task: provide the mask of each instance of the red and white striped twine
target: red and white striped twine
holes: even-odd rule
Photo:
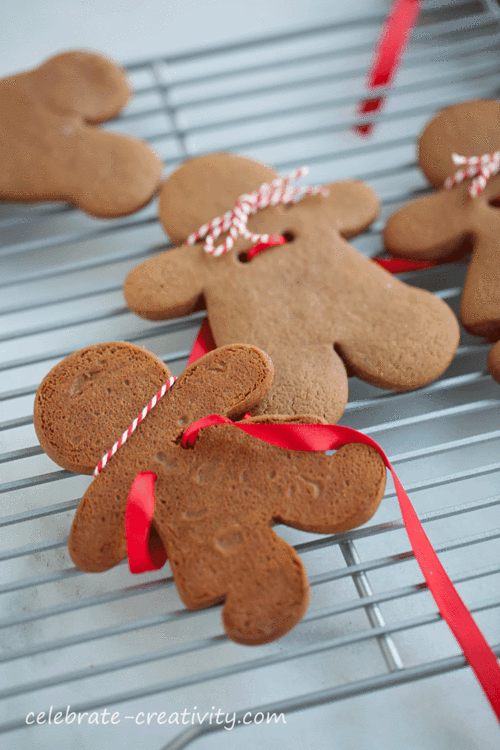
[[[467,165],[464,169],[458,170],[455,174],[448,177],[444,183],[445,189],[450,189],[464,180],[468,178],[474,178],[469,189],[469,194],[473,197],[477,197],[484,189],[490,177],[495,176],[500,170],[500,153],[499,151],[478,156],[466,157],[453,153],[452,156],[453,162],[457,165]]]
[[[217,257],[229,251],[233,246],[236,238],[240,235],[253,242],[266,242],[270,239],[268,234],[253,234],[247,228],[248,217],[264,207],[296,202],[306,195],[322,194],[327,195],[329,190],[324,186],[308,187],[289,187],[290,181],[298,179],[308,173],[308,167],[302,167],[286,177],[278,177],[270,183],[263,183],[259,189],[249,194],[243,194],[237,200],[233,209],[205,224],[196,232],[189,236],[185,244],[192,245],[205,237],[204,250],[209,254]],[[225,241],[216,247],[214,241],[225,232],[229,233]]]
[[[132,423],[113,446],[101,459],[94,470],[93,474],[96,478],[111,458],[114,456],[117,451],[127,440],[146,416],[171,387],[174,383],[176,379],[173,375],[166,384],[164,384],[158,392],[151,400],[141,413]]]

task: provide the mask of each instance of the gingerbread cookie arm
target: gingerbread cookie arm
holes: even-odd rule
[[[333,456],[312,452],[294,452],[294,471],[288,479],[290,483],[283,493],[275,520],[298,529],[314,533],[341,533],[365,523],[374,515],[384,494],[386,477],[386,470],[381,456],[375,449],[363,444],[348,444],[339,449]]]
[[[352,443],[342,446],[332,457],[320,452],[293,452],[293,471],[287,474],[284,483],[280,476],[280,470],[272,472],[274,480],[281,486],[276,496],[278,501],[274,508],[273,521],[313,533],[341,533],[367,522],[376,511],[384,494],[386,481],[386,469],[380,454],[373,448],[361,443]],[[268,415],[245,420],[249,423],[315,424],[322,422],[316,417],[305,414],[297,416]]]
[[[477,202],[476,206],[477,218],[477,225],[474,248],[465,280],[461,302],[460,317],[466,329],[476,335],[489,337],[495,339],[500,335],[500,219],[498,209],[492,209],[486,204]]]
[[[193,246],[182,246],[162,253],[141,263],[129,272],[124,282],[123,293],[127,306],[137,315],[150,320],[162,320],[189,314],[204,307],[203,290],[204,292],[206,260],[202,246],[198,244]]]
[[[183,372],[172,390],[169,406],[177,415],[176,423],[180,428],[176,441],[187,425],[206,415],[219,414],[234,419],[240,418],[259,403],[270,388],[274,374],[273,363],[267,354],[256,347],[239,344],[233,344],[213,350],[195,362]]]
[[[354,374],[366,381],[380,387],[404,391],[423,386],[441,375],[451,362],[458,345],[460,332],[457,319],[447,304],[427,291],[408,286],[373,263],[370,271],[372,278],[372,292],[368,301],[358,297],[357,316],[352,325],[339,335],[336,344],[341,357]]]
[[[444,190],[422,197],[398,210],[389,218],[383,233],[384,244],[389,253],[398,257],[420,260],[436,260],[445,258],[459,248],[470,234],[474,223],[470,213],[470,198],[467,193],[468,185],[456,186],[453,190]]]
[[[59,144],[60,153],[57,164],[53,164],[52,177],[54,183],[52,197],[71,202],[92,215],[103,218],[110,218],[127,215],[141,208],[149,202],[155,191],[161,176],[162,166],[160,159],[147,145],[129,137],[82,126],[75,126],[72,131],[67,133],[64,142]]]
[[[68,51],[50,58],[37,69],[24,74],[25,83],[31,86],[38,100],[43,102],[53,111],[61,113],[74,113],[80,115],[89,124],[101,123],[117,115],[126,104],[132,92],[122,69],[111,61],[100,55],[83,51]]]
[[[376,218],[379,212],[380,204],[378,197],[372,189],[362,182],[353,180],[354,181],[337,182],[326,186],[328,190],[328,195],[321,195],[307,196],[301,200],[293,210],[298,211],[313,211],[322,217],[326,216],[329,224],[338,230],[344,238],[349,239],[365,231]]]

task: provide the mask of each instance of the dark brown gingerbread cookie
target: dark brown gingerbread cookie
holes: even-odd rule
[[[465,179],[447,189],[444,182],[457,173],[457,166],[452,159],[453,154],[470,157],[492,154],[500,148],[500,102],[492,100],[477,100],[449,107],[438,113],[425,128],[419,142],[419,163],[422,170],[436,190],[398,210],[388,221],[384,233],[385,244],[389,252],[399,257],[427,260],[442,260],[472,245],[473,249],[462,294],[460,316],[462,323],[469,332],[495,340],[500,339],[500,212],[496,206],[500,198],[500,176],[493,176],[485,182],[484,189],[474,198],[470,193],[472,179]],[[493,376],[498,379],[498,371],[492,370]]]
[[[162,165],[160,159],[147,145],[132,138],[107,132],[92,126],[116,116],[125,105],[131,93],[123,71],[112,62],[99,55],[81,51],[63,53],[49,59],[38,68],[0,80],[0,199],[25,202],[63,200],[75,204],[86,212],[99,217],[113,217],[132,213],[148,203],[156,190],[161,176]]]
[[[125,504],[133,481],[140,472],[154,472],[156,500],[153,527],[165,546],[179,593],[187,607],[195,610],[225,600],[222,619],[229,638],[244,644],[266,643],[285,633],[299,621],[307,608],[309,583],[297,553],[270,528],[277,522],[314,533],[342,532],[367,521],[377,509],[385,488],[385,467],[377,450],[362,444],[345,445],[333,455],[283,450],[252,437],[230,424],[202,429],[192,449],[182,448],[181,437],[188,425],[213,412],[236,419],[258,404],[272,384],[272,364],[266,354],[250,346],[233,345],[213,351],[187,368],[94,480],[79,505],[70,534],[69,549],[74,563],[84,571],[104,571],[119,563],[127,554],[124,521]],[[34,424],[42,447],[60,466],[82,473],[89,473],[171,374],[156,356],[134,345],[118,342],[93,346],[78,351],[53,368],[40,385],[35,399]],[[271,417],[253,421],[300,421],[296,418]]]
[[[268,351],[276,370],[273,388],[256,409],[255,413],[313,413],[333,424],[341,417],[347,400],[347,370],[375,385],[398,390],[417,388],[437,378],[448,366],[458,345],[459,333],[457,321],[447,305],[427,292],[405,284],[354,250],[345,240],[365,230],[378,214],[378,201],[372,190],[358,181],[329,184],[329,196],[308,195],[295,204],[267,207],[250,217],[248,228],[255,233],[277,233],[289,238],[287,244],[267,250],[246,263],[246,252],[252,243],[240,237],[231,251],[217,258],[204,252],[202,243],[169,250],[139,265],[125,278],[124,295],[130,309],[148,319],[164,319],[184,315],[206,306],[217,346],[243,341]],[[160,189],[160,219],[174,243],[181,243],[203,224],[231,209],[242,193],[253,191],[278,176],[272,169],[252,160],[229,154],[214,154],[187,161],[163,183]]]

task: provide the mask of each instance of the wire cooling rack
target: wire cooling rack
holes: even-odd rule
[[[202,314],[154,325],[134,317],[124,306],[120,287],[129,268],[169,246],[153,204],[128,219],[97,221],[66,205],[0,205],[0,489],[2,508],[0,521],[1,605],[0,699],[2,748],[121,747],[182,748],[197,739],[199,747],[286,747],[323,746],[367,748],[401,746],[398,732],[404,732],[406,747],[497,748],[498,728],[481,693],[427,591],[402,526],[392,484],[373,522],[349,533],[324,538],[278,527],[279,533],[298,548],[311,580],[311,605],[302,623],[278,642],[254,649],[231,644],[223,635],[219,608],[188,613],[179,602],[167,564],[163,571],[132,577],[125,564],[98,576],[82,574],[72,566],[65,546],[73,512],[90,480],[58,469],[41,451],[32,426],[32,404],[37,385],[55,363],[79,347],[107,340],[132,340],[159,354],[177,376],[184,369]],[[313,184],[349,177],[363,178],[377,190],[383,202],[381,219],[353,243],[367,256],[380,253],[383,221],[398,206],[428,189],[415,164],[415,137],[436,108],[464,99],[497,96],[500,82],[500,12],[492,2],[427,2],[403,67],[371,140],[353,134],[354,113],[383,15],[377,14],[129,64],[135,94],[125,113],[108,127],[147,139],[163,157],[167,174],[186,157],[217,150],[235,151],[266,161],[283,172],[308,163]],[[500,387],[486,372],[487,343],[464,332],[451,368],[436,382],[413,393],[393,394],[350,379],[350,399],[342,423],[366,432],[380,443],[395,466],[447,570],[496,653],[500,655],[499,574]],[[457,313],[465,265],[452,264],[407,275],[405,280],[440,295]],[[99,724],[47,724],[51,705],[54,710],[109,713]],[[234,716],[235,734],[207,715],[218,710]],[[287,719],[276,724],[266,718],[273,712]],[[192,717],[196,710],[206,717],[202,725]],[[110,726],[110,715],[120,711],[120,721]],[[162,724],[146,713],[167,717]],[[45,724],[34,721],[44,710]]]

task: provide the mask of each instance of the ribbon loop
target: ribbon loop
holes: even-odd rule
[[[155,544],[151,536],[151,529],[155,506],[154,486],[156,479],[156,474],[152,472],[140,472],[133,481],[127,500],[125,514],[125,530],[127,545],[127,552],[130,572],[135,574],[160,569],[166,563],[167,555],[159,538],[155,538]]]

